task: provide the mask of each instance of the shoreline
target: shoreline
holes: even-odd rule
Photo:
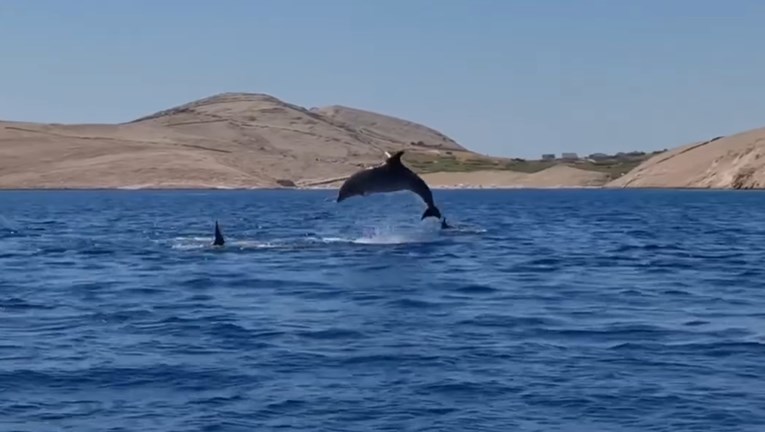
[[[73,191],[122,191],[126,192],[137,191],[238,191],[325,191],[337,191],[340,187],[297,187],[261,186],[243,187],[209,186],[186,187],[164,186],[143,186],[141,187],[22,187],[18,188],[10,187],[0,187],[0,192],[40,192]],[[598,186],[528,186],[524,185],[514,186],[479,186],[430,186],[430,190],[468,190],[472,191],[481,190],[501,191],[536,190],[673,190],[696,191],[765,191],[765,188],[752,188],[746,189],[699,187],[620,187]]]

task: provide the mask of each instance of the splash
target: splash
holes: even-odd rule
[[[353,244],[358,245],[379,245],[384,246],[434,243],[442,241],[454,235],[466,235],[487,232],[483,229],[459,225],[449,230],[442,230],[438,224],[422,224],[402,225],[388,222],[373,226],[364,228],[361,233],[353,235],[345,235],[312,233],[304,236],[266,239],[261,240],[228,238],[225,247],[219,250],[287,249],[319,248],[331,245]],[[187,236],[173,238],[170,242],[171,248],[181,250],[218,249],[212,245],[212,238],[208,236]]]
[[[354,240],[352,243],[374,245],[372,244],[387,245],[418,243],[424,243],[438,240],[437,237],[430,234],[422,233],[410,233],[382,232],[377,232],[370,235],[360,237]]]
[[[322,240],[327,243],[348,243],[368,245],[389,245],[410,244],[434,242],[439,240],[439,232],[426,229],[385,225],[370,228],[367,232],[358,237],[345,238],[341,237],[323,237]]]

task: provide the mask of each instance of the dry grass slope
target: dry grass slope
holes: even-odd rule
[[[718,137],[705,141],[686,145],[656,156],[646,161],[626,175],[607,184],[608,187],[629,188],[702,188],[725,189],[765,189],[765,128],[760,128],[725,137]]]
[[[440,185],[490,186],[494,185],[563,186],[571,187],[604,184],[610,179],[607,167],[583,164],[580,169],[552,170],[553,163],[490,157],[472,152],[438,131],[407,120],[342,106],[307,109],[265,94],[251,93],[224,93],[188,103],[120,124],[47,124],[16,122],[0,122],[0,188],[228,188],[327,187],[362,167],[379,164],[385,151],[405,150],[404,162]]]
[[[385,150],[414,149],[410,139],[433,141],[442,139],[441,135],[419,125],[409,124],[405,128],[413,135],[404,134],[385,116],[394,137],[381,138],[369,132],[264,94],[227,93],[199,100],[121,124],[92,124],[70,125],[0,122],[0,187],[9,188],[222,187],[279,187],[309,180],[349,174],[363,166],[379,163]],[[465,151],[454,143],[455,150]],[[372,120],[376,114],[366,113]],[[387,133],[385,127],[377,133]]]

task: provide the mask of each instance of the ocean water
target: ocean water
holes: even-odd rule
[[[12,191],[0,193],[0,431],[565,431],[765,431],[765,195],[755,192],[579,190],[437,191],[435,200],[455,229],[442,231],[434,220],[419,221],[423,206],[414,195],[403,192],[334,202],[334,191]],[[229,242],[221,249],[209,247],[216,218]]]

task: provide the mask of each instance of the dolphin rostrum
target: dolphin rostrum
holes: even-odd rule
[[[215,227],[214,240],[212,244],[212,245],[217,246],[222,246],[226,243],[225,242],[224,238],[221,232],[217,220],[215,223]]]
[[[427,217],[441,218],[441,212],[436,206],[430,189],[423,179],[404,165],[401,160],[404,151],[399,151],[391,155],[386,151],[387,160],[378,166],[361,170],[352,175],[342,184],[335,202],[340,202],[348,198],[358,195],[365,196],[370,194],[392,192],[402,190],[409,190],[420,196],[426,204],[427,208],[422,215],[421,220]]]

